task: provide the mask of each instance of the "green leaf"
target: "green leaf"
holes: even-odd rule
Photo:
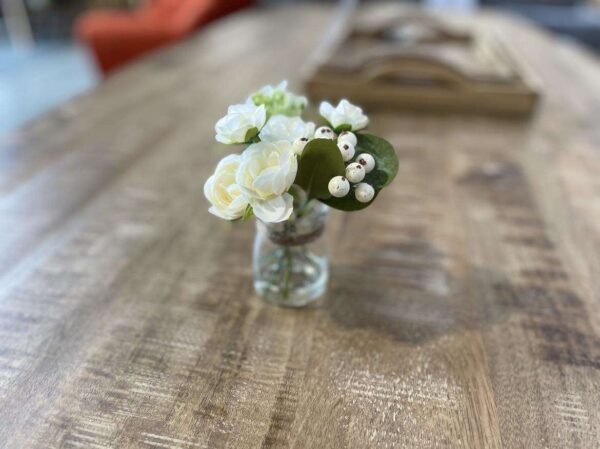
[[[298,208],[304,205],[308,200],[308,196],[306,192],[299,186],[294,183],[287,192],[292,195],[293,199],[293,205],[294,209]]]
[[[251,219],[254,215],[252,207],[249,203],[246,208],[242,217],[242,220],[246,220]]]
[[[259,132],[258,128],[254,127],[249,129],[248,129],[245,136],[245,142],[247,143],[253,141],[253,139],[257,136]]]
[[[316,198],[320,199],[327,198],[331,196],[328,189],[329,182],[334,176],[345,176],[345,165],[340,152],[334,141],[329,139],[312,139],[305,147],[299,159],[298,166],[298,171],[296,176],[295,183],[304,189],[307,193],[309,198]]]
[[[374,202],[377,196],[378,192],[376,189],[374,198],[368,203],[362,203],[356,200],[353,189],[351,189],[349,193],[345,197],[339,198],[331,197],[328,199],[321,199],[320,201],[329,206],[336,209],[349,212],[361,210],[367,207]]]
[[[372,185],[377,191],[391,183],[395,177],[398,171],[398,159],[392,145],[384,139],[370,134],[362,134],[357,134],[356,156],[362,153],[368,153],[372,155],[376,162],[375,169],[366,176],[364,181]]]
[[[352,126],[348,124],[343,124],[333,129],[338,134],[345,131],[350,131],[352,130]]]
[[[356,158],[362,153],[369,153],[374,157],[376,164],[375,169],[365,176],[363,181],[373,186],[375,190],[375,197],[368,203],[361,203],[355,199],[353,188],[348,195],[342,198],[335,198],[321,199],[322,202],[333,208],[344,211],[354,211],[361,210],[372,204],[380,191],[392,182],[398,171],[398,160],[394,149],[391,144],[384,139],[370,134],[357,134]]]

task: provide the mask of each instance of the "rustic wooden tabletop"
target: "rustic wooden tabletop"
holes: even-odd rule
[[[537,114],[529,122],[470,116],[397,113],[372,113],[373,129],[396,144],[400,161],[399,177],[367,212],[332,216],[328,228],[333,251],[330,293],[318,307],[301,311],[269,307],[253,294],[251,276],[252,223],[230,225],[208,215],[201,187],[220,155],[214,143],[213,125],[227,107],[258,86],[285,78],[300,87],[300,69],[330,20],[330,11],[315,6],[242,13],[208,28],[192,40],[122,71],[90,94],[77,99],[2,140],[0,158],[0,447],[7,449],[102,448],[528,448],[599,448],[600,432],[600,63],[586,52],[509,18],[482,15],[473,23],[498,31],[539,80],[545,96]]]

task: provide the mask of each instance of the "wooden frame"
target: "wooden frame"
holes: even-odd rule
[[[307,82],[307,89],[310,95],[317,99],[334,99],[347,98],[361,104],[372,106],[431,110],[438,111],[455,111],[517,115],[530,113],[534,108],[539,95],[533,80],[514,59],[495,35],[471,34],[452,29],[435,18],[421,14],[411,14],[388,20],[381,24],[364,28],[350,29],[340,41],[329,59],[316,68]]]

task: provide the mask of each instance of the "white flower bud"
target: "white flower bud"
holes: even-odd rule
[[[342,176],[335,176],[329,181],[328,185],[328,189],[332,196],[339,198],[346,196],[350,190],[350,185],[347,179]]]
[[[355,134],[349,131],[343,131],[338,137],[338,143],[345,142],[345,143],[349,143],[356,147],[357,143],[357,138]]]
[[[353,183],[357,183],[363,180],[365,176],[365,172],[364,167],[359,163],[355,162],[350,164],[346,168],[346,177],[349,181]]]
[[[358,184],[355,189],[355,197],[358,201],[362,203],[366,203],[370,202],[373,198],[375,194],[374,188],[368,184],[363,182]]]
[[[354,156],[355,154],[355,147],[351,143],[343,142],[338,142],[338,148],[339,148],[342,155],[343,160],[346,162],[350,161]]]
[[[296,155],[301,155],[306,145],[309,141],[309,139],[304,137],[295,140],[293,144],[293,150]]]
[[[326,126],[323,126],[318,128],[315,132],[314,137],[316,138],[335,139],[335,134],[331,128]]]
[[[361,164],[364,168],[365,169],[365,173],[370,173],[375,167],[375,160],[372,155],[371,155],[367,153],[361,153],[357,158],[357,162]]]
[[[260,141],[275,142],[283,140],[293,143],[297,139],[304,137],[306,138],[313,137],[315,129],[315,124],[311,122],[305,122],[299,117],[290,117],[283,115],[274,115],[269,118],[259,134]]]
[[[229,106],[226,116],[222,117],[215,125],[216,139],[219,143],[230,144],[243,143],[249,138],[253,137],[264,127],[266,120],[266,110],[264,106],[256,106],[252,104],[238,104]],[[247,134],[253,130],[255,131],[251,136]]]
[[[345,125],[350,127],[351,130],[355,131],[364,128],[368,125],[369,121],[367,117],[363,112],[361,108],[352,104],[347,100],[343,98],[335,108],[327,102],[322,102],[319,109],[320,115],[326,119],[328,123],[332,125],[336,129]]]

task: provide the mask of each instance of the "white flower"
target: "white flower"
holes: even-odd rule
[[[309,138],[313,136],[315,129],[315,124],[311,122],[304,122],[300,117],[290,117],[283,115],[274,115],[269,119],[259,135],[261,141],[274,142],[284,140],[292,143],[298,139],[303,138]]]
[[[226,116],[222,117],[215,125],[216,136],[216,140],[222,143],[229,144],[244,143],[258,133],[264,126],[266,119],[266,110],[264,105],[258,106],[250,103],[229,106]],[[252,130],[257,131],[252,135],[247,135]]]
[[[236,176],[236,181],[251,206],[256,217],[265,222],[279,222],[287,220],[291,215],[293,208],[293,196],[286,192],[294,182],[297,171],[297,159],[292,148],[292,144],[286,141],[273,142],[261,142],[251,145],[242,153],[239,167]]]
[[[236,173],[239,166],[241,157],[237,153],[226,157],[220,161],[216,168],[215,172],[206,182],[204,186],[204,193],[211,205],[209,212],[221,218],[228,220],[233,220],[242,217],[248,204],[247,199],[241,194],[241,190],[236,183]]]
[[[308,104],[306,97],[296,95],[287,91],[287,81],[282,81],[279,85],[275,86],[267,85],[251,95],[247,101],[257,105],[264,105],[269,115],[283,114],[289,116],[299,116]]]
[[[340,128],[347,127],[353,131],[359,130],[366,127],[369,122],[368,117],[364,115],[361,108],[353,105],[344,99],[339,102],[338,106],[334,108],[329,102],[322,102],[319,109],[321,116],[325,118],[333,128],[338,132]]]

